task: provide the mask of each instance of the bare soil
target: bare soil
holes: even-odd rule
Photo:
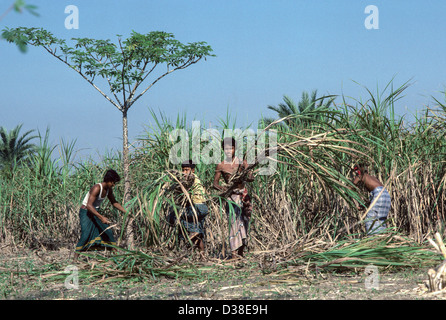
[[[292,266],[275,270],[268,270],[251,257],[238,262],[231,262],[214,260],[203,262],[196,262],[196,266],[207,266],[211,271],[192,279],[179,278],[175,279],[169,278],[119,279],[119,281],[90,281],[86,279],[80,279],[77,288],[67,286],[65,280],[69,273],[56,281],[45,281],[47,274],[63,272],[66,266],[72,265],[72,252],[66,248],[52,251],[26,250],[4,251],[0,257],[0,299],[5,300],[195,300],[364,300],[445,300],[446,293],[429,293],[426,288],[427,270],[404,270],[396,272],[379,271],[378,277],[372,282],[364,270],[350,270],[339,272],[324,270],[317,272],[304,272],[302,268]],[[94,268],[92,261],[88,264],[81,262],[76,265],[80,268]]]

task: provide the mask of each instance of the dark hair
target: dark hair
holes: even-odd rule
[[[120,177],[115,170],[111,169],[110,169],[105,173],[104,178],[104,182],[114,182],[116,183],[120,181],[121,179]]]
[[[184,161],[181,166],[183,168],[188,167],[192,169],[196,168],[195,167],[195,165],[192,161],[192,160],[189,159],[189,160]]]
[[[232,137],[228,137],[224,138],[221,145],[224,150],[225,145],[229,145],[235,148],[236,146],[236,142],[234,138]]]

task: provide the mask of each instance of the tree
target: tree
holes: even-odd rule
[[[301,98],[297,105],[289,96],[284,95],[283,99],[283,103],[280,103],[276,106],[269,105],[267,108],[276,112],[279,119],[284,117],[293,116],[286,119],[284,122],[286,126],[291,127],[298,125],[305,125],[315,120],[320,121],[324,119],[324,112],[328,109],[336,97],[332,95],[317,98],[317,90],[313,90],[310,97],[309,92],[303,91]],[[276,120],[272,118],[265,118],[263,121],[266,126]],[[323,101],[328,98],[328,103]]]
[[[25,162],[30,154],[35,150],[35,145],[31,143],[32,138],[33,140],[37,136],[29,136],[34,130],[27,131],[27,132],[20,136],[20,131],[23,125],[18,125],[13,129],[8,132],[4,127],[0,127],[0,168],[2,175],[7,176],[12,176],[14,168],[19,165]]]
[[[23,43],[43,48],[50,54],[74,70],[122,113],[123,161],[124,183],[124,202],[131,200],[129,170],[128,129],[127,113],[133,104],[161,79],[175,71],[187,68],[204,58],[211,56],[212,48],[204,42],[197,42],[184,44],[175,39],[173,34],[160,31],[154,31],[143,35],[132,30],[131,36],[123,41],[118,34],[118,44],[114,44],[109,40],[99,40],[87,38],[73,38],[76,44],[72,47],[67,45],[65,40],[54,37],[52,33],[41,28],[30,28],[20,27],[12,29],[7,28],[3,30],[2,35],[8,42]],[[110,92],[108,94],[97,85],[98,78],[104,78]],[[149,76],[154,76],[149,85],[141,86]],[[155,75],[154,70],[158,72],[160,65],[165,65],[166,69]]]
[[[18,13],[21,13],[26,10],[30,13],[35,16],[39,16],[40,15],[36,12],[37,6],[29,4],[28,4],[23,0],[15,0],[10,6],[4,13],[0,15],[0,21],[11,11],[13,10]],[[25,53],[27,49],[26,43],[19,41],[15,43],[17,44],[17,46],[22,53]]]

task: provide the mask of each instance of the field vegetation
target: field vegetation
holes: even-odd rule
[[[395,88],[392,80],[383,90],[372,91],[364,87],[365,99],[353,99],[345,96],[311,97],[297,107],[288,96],[276,109],[278,118],[265,120],[253,126],[277,133],[278,149],[266,150],[270,157],[277,156],[277,169],[273,175],[257,175],[255,181],[248,185],[254,204],[249,231],[249,267],[264,274],[277,274],[283,277],[311,272],[357,270],[373,264],[386,271],[437,266],[443,259],[428,245],[427,238],[437,232],[444,236],[446,207],[445,133],[446,107],[442,101],[434,100],[435,107],[426,107],[411,119],[395,114],[395,105],[410,83]],[[206,221],[206,263],[196,261],[192,248],[186,243],[178,241],[178,228],[170,227],[165,218],[173,199],[172,189],[176,184],[176,174],[180,168],[169,161],[169,153],[176,141],[169,140],[169,133],[176,129],[183,129],[192,134],[188,119],[184,115],[172,120],[153,112],[153,119],[131,149],[130,171],[132,199],[126,205],[130,213],[125,217],[106,205],[104,214],[112,219],[116,237],[123,240],[130,220],[134,233],[136,246],[120,248],[116,255],[88,254],[89,267],[80,273],[92,282],[113,280],[210,277],[221,272],[222,263],[229,253],[227,216],[222,210],[222,198],[212,187],[215,165],[198,163],[196,172],[208,192],[210,213]],[[100,161],[76,160],[76,141],[62,141],[56,147],[49,144],[49,132],[35,134],[36,138],[20,140],[19,126],[14,137],[5,130],[1,131],[0,220],[0,248],[12,250],[19,248],[52,251],[62,248],[72,250],[80,236],[78,212],[82,199],[91,186],[101,180],[105,171],[110,167],[122,174],[122,158],[119,152],[104,155]],[[387,187],[392,199],[392,206],[388,219],[389,232],[384,236],[364,237],[364,216],[368,203],[368,194],[351,183],[351,166],[360,161],[367,162],[372,175],[376,175]],[[66,276],[61,273],[66,265],[47,264],[45,268],[30,268],[25,273],[56,280]],[[229,115],[220,121],[219,131],[236,128],[236,121]],[[20,141],[22,150],[13,158],[2,155],[13,151]],[[123,184],[117,184],[114,192],[118,200],[122,200]],[[356,210],[356,203],[360,203],[364,210]],[[22,136],[31,138],[32,132]],[[202,141],[202,148],[210,142]],[[254,169],[262,167],[260,162]]]

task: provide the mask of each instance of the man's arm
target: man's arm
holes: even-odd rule
[[[119,202],[115,199],[112,189],[111,188],[108,194],[108,198],[111,203],[113,206],[113,207],[117,209],[123,213],[125,213],[127,212]]]
[[[220,191],[224,191],[224,188],[220,185],[221,171],[221,166],[222,165],[218,164],[215,171],[213,186],[216,189]]]
[[[354,185],[358,185],[358,183],[362,181],[362,176],[358,174],[356,174],[356,175],[352,181],[352,182]],[[354,198],[353,201],[355,203],[357,210],[361,210],[363,209]]]
[[[361,180],[362,182],[362,177],[360,175],[356,175],[353,180],[354,181],[352,181],[354,185],[357,185]]]
[[[249,170],[248,174],[247,175],[246,181],[248,182],[252,182],[254,181],[254,177],[253,170]],[[246,169],[248,168],[248,164],[246,160],[244,160],[244,168]]]

